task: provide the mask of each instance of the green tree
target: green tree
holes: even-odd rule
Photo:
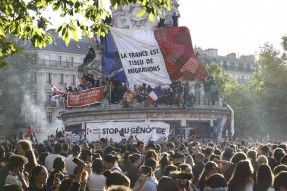
[[[103,7],[102,0],[0,0],[0,67],[7,66],[8,63],[5,59],[9,56],[14,54],[18,51],[16,43],[6,38],[8,34],[23,40],[29,38],[35,47],[45,47],[47,42],[52,43],[52,37],[45,32],[49,24],[51,24],[49,20],[49,16],[44,16],[43,12],[48,9],[52,9],[54,15],[61,17],[69,18],[69,22],[66,22],[57,27],[57,30],[61,35],[63,39],[68,44],[72,35],[75,40],[79,39],[77,33],[79,29],[84,36],[91,36],[91,33],[96,33],[99,35],[104,35],[107,31],[108,25],[102,22],[102,20],[110,16],[108,11]],[[155,14],[156,16],[161,8],[166,8],[170,9],[170,0],[155,0],[151,1],[141,0],[110,0],[111,6],[115,8],[120,5],[124,6],[130,3],[137,3],[142,5],[143,9],[137,13],[139,17],[146,12],[149,13],[149,17],[152,21]]]
[[[250,87],[253,88],[258,96],[257,102],[260,104],[261,115],[264,123],[264,127],[266,131],[275,136],[280,137],[287,132],[286,128],[287,116],[287,82],[286,55],[277,50],[271,45],[267,43],[260,50],[258,62],[260,69],[254,76],[250,82]],[[284,39],[282,44],[284,48]]]
[[[243,137],[244,136],[254,136],[258,135],[258,132],[262,132],[262,126],[261,119],[259,113],[259,107],[256,101],[257,98],[255,92],[250,89],[248,85],[244,84],[240,84],[237,80],[231,80],[228,75],[224,74],[221,67],[217,64],[211,64],[206,66],[206,68],[208,71],[214,78],[220,89],[220,93],[224,96],[226,103],[230,105],[233,109],[235,114],[234,122],[235,130],[235,136]]]

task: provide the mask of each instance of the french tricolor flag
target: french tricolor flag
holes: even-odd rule
[[[147,97],[147,101],[149,104],[153,104],[154,102],[158,100],[158,99],[161,95],[161,92],[159,88],[157,87],[153,89]]]

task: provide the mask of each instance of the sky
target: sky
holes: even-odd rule
[[[233,52],[240,56],[242,55],[257,54],[260,50],[259,46],[263,46],[267,42],[272,43],[277,50],[282,50],[280,43],[282,35],[287,35],[287,13],[286,9],[287,5],[287,0],[215,0],[179,0],[180,7],[179,8],[181,16],[179,19],[179,25],[188,27],[192,38],[193,46],[200,47],[203,49],[212,48],[218,49],[218,54],[224,56]],[[105,7],[109,8],[109,0],[103,0]],[[60,19],[56,18],[56,23]]]
[[[191,36],[193,42],[193,46],[198,46],[204,49],[210,48],[214,48],[218,49],[218,54],[224,56],[234,51],[238,55],[242,55],[255,54],[259,52],[259,47],[264,45],[267,42],[272,43],[277,50],[282,50],[280,43],[282,35],[287,35],[287,0],[275,0],[273,1],[267,0],[198,0],[179,0],[180,7],[179,8],[181,16],[179,20],[179,26],[188,26]]]

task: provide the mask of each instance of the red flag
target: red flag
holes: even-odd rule
[[[167,70],[171,80],[175,81],[181,78],[188,80],[192,80],[197,79],[201,80],[205,78],[208,74],[206,70],[203,65],[201,65],[193,49],[190,33],[187,27],[168,27],[164,28],[160,28],[154,31],[156,39],[159,45],[165,61]]]
[[[33,133],[33,129],[30,127],[29,127],[24,136],[24,138],[29,138]]]

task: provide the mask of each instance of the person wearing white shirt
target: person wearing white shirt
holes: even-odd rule
[[[47,156],[45,160],[45,165],[47,169],[47,170],[51,172],[53,169],[53,163],[55,159],[55,158],[60,157],[64,159],[64,160],[67,158],[59,154],[62,152],[62,145],[60,143],[56,143],[54,146],[54,153]]]
[[[78,158],[81,151],[81,149],[79,145],[74,145],[72,148],[72,154],[68,156],[65,160],[66,165],[66,169],[69,174],[69,175],[73,175],[74,170],[77,165],[77,163],[76,165],[73,161],[74,158]]]
[[[106,186],[106,179],[104,175],[103,176],[104,166],[103,161],[100,159],[95,159],[92,164],[92,172],[91,172],[87,183],[88,191],[103,191]]]

